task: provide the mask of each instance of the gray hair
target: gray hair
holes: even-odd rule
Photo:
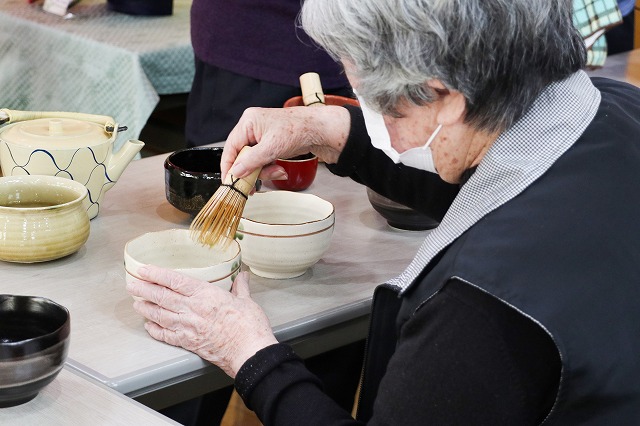
[[[397,116],[397,105],[405,100],[417,105],[424,105],[435,100],[437,94],[424,83],[431,79],[439,80],[448,88],[458,91],[465,97],[467,105],[465,121],[476,128],[491,131],[507,129],[523,115],[544,87],[553,82],[563,79],[585,66],[586,52],[581,36],[572,24],[572,0],[305,0],[300,18],[303,29],[336,59],[353,63],[359,84],[358,92],[370,105],[382,113]]]

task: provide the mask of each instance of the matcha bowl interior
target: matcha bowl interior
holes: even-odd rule
[[[130,241],[125,245],[124,254],[124,262],[127,282],[138,277],[137,270],[144,265],[150,264],[175,270],[189,276],[209,282],[226,290],[230,289],[233,281],[240,270],[241,261],[240,246],[235,240],[229,240],[226,246],[209,247],[194,241],[188,229],[172,229],[161,231],[146,233]]]

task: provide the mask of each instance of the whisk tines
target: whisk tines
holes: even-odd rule
[[[240,218],[242,214],[245,199],[237,192],[233,190],[228,190],[221,186],[194,219],[190,227],[192,238],[205,245],[214,246],[228,241],[228,238],[233,238],[238,227]]]
[[[227,245],[235,236],[243,210],[249,194],[257,179],[261,169],[257,169],[248,176],[243,178],[237,178],[229,174],[223,183],[192,221],[190,228],[192,238],[202,244],[210,246]],[[240,158],[244,151],[250,148],[246,147],[241,150],[236,160]]]

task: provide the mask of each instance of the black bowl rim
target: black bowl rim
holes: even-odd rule
[[[202,150],[203,151],[221,151],[224,149],[221,147],[208,147],[200,146],[198,147],[192,147],[180,149],[173,152],[169,154],[166,158],[164,162],[164,168],[168,171],[176,170],[185,173],[195,176],[210,176],[221,175],[221,172],[202,172],[194,171],[178,166],[170,159],[174,156],[185,152],[189,152]]]
[[[14,342],[8,342],[0,343],[0,360],[4,359],[2,348],[4,348],[8,351],[14,351],[19,347],[24,347],[26,352],[31,353],[36,351],[26,351],[29,346],[35,346],[38,342],[50,340],[53,338],[54,343],[56,344],[69,338],[70,332],[70,313],[67,308],[50,299],[39,296],[0,294],[0,302],[1,302],[7,299],[25,299],[34,300],[45,303],[63,311],[66,316],[65,320],[61,325],[51,332],[35,337]]]

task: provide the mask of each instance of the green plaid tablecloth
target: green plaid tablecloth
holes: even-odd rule
[[[128,126],[128,131],[122,133],[116,142],[117,148],[127,139],[136,139],[163,94],[187,93],[190,89],[194,73],[193,54],[190,39],[189,15],[191,0],[174,0],[174,12],[172,16],[154,17],[131,16],[107,10],[106,0],[82,0],[69,10],[76,16],[66,20],[43,11],[40,5],[28,4],[26,0],[0,0],[0,108],[36,111],[59,110],[112,116],[119,124]]]
[[[620,23],[623,20],[616,0],[573,0],[573,20],[574,24],[584,39],[588,39],[598,32],[609,28]],[[607,46],[603,31],[601,35],[593,40],[591,45],[587,44],[588,52],[587,65],[591,67],[598,67],[604,64],[607,54]]]

